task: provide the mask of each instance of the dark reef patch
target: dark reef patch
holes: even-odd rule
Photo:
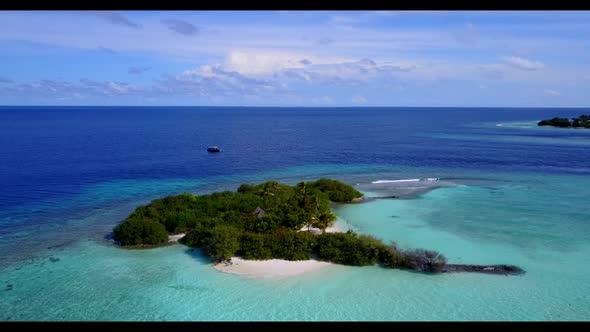
[[[519,275],[526,274],[524,270],[516,266],[510,265],[475,265],[453,264],[446,264],[442,272],[471,272],[491,274],[508,275]]]

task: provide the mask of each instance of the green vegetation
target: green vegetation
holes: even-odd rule
[[[403,257],[393,248],[384,244],[379,240],[371,236],[358,235],[350,231],[346,233],[324,233],[318,237],[316,250],[318,259],[344,265],[362,266],[380,264],[384,266],[393,268],[403,266],[405,262]]]
[[[157,221],[148,217],[140,213],[132,214],[125,222],[114,229],[114,235],[116,240],[126,245],[153,245],[165,242],[168,240],[168,233],[163,225]]]
[[[356,190],[352,187],[341,182],[336,180],[322,178],[317,181],[309,183],[311,184],[309,185],[327,194],[330,200],[334,202],[349,202],[356,198],[362,197],[362,194]]]
[[[363,195],[350,186],[335,180],[321,179],[314,182],[303,182],[291,187],[272,180],[258,185],[246,184],[241,185],[236,192],[217,192],[209,195],[195,196],[189,193],[157,199],[145,206],[138,207],[125,221],[114,229],[115,240],[126,246],[131,245],[163,243],[167,241],[167,233],[198,232],[209,232],[218,225],[231,226],[242,232],[261,233],[271,233],[280,229],[297,231],[304,227],[314,227],[324,230],[332,225],[337,218],[329,210],[330,200],[337,202],[346,202]],[[254,213],[258,207],[264,211],[259,216]]]
[[[567,118],[562,118],[556,117],[547,120],[543,120],[538,123],[538,126],[552,126],[566,128],[572,127],[575,128],[590,128],[590,115],[582,115],[576,118],[572,118],[571,121]]]
[[[445,257],[439,253],[434,251],[422,249],[416,249],[412,250],[404,251],[403,255],[405,259],[405,266],[410,269],[423,271],[436,272],[441,272],[446,267],[447,261]]]
[[[339,264],[361,266],[378,264],[390,268],[402,267],[434,272],[440,271],[440,255],[429,251],[415,252],[410,255],[401,252],[393,245],[387,246],[374,237],[356,234],[351,231],[344,233],[327,233],[323,231],[334,223],[336,216],[331,213],[329,206],[330,202],[348,202],[363,195],[352,187],[336,180],[322,179],[312,182],[302,182],[292,187],[272,180],[258,185],[242,184],[236,192],[225,191],[208,195],[196,196],[187,193],[155,200],[148,205],[139,207],[120,225],[114,229],[115,240],[125,246],[154,245],[168,242],[168,233],[187,232],[180,242],[189,246],[199,247],[215,262],[228,261],[233,255],[252,260],[280,259],[291,260],[306,260],[314,258]],[[320,234],[304,231],[312,227],[322,230]]]

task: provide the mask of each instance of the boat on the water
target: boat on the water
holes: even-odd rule
[[[207,151],[210,152],[220,152],[220,150],[218,146],[211,146],[207,148]]]

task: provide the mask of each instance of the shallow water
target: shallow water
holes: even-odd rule
[[[586,153],[589,135],[552,128],[528,128],[525,124],[540,117],[578,115],[579,110],[421,110],[419,116],[407,110],[268,110],[223,110],[192,113],[188,109],[152,110],[112,110],[1,110],[0,119],[1,178],[5,185],[0,190],[0,320],[195,320],[199,321],[270,320],[302,321],[331,320],[587,320],[590,315],[590,211],[586,208],[590,191],[590,155]],[[122,250],[103,238],[137,206],[164,195],[186,192],[198,194],[221,190],[235,190],[240,183],[276,179],[290,184],[330,176],[354,185],[369,196],[397,195],[401,197],[333,207],[341,227],[395,242],[402,248],[425,248],[440,251],[452,263],[518,265],[527,271],[524,276],[502,276],[468,273],[429,275],[372,267],[334,266],[292,278],[251,278],[218,272],[203,255],[178,244],[152,250]],[[213,140],[222,143],[223,152],[215,156],[193,151]],[[440,120],[436,125],[422,122],[425,117]],[[440,121],[461,125],[441,128]],[[226,128],[227,138],[217,133],[218,128]],[[497,123],[520,123],[497,127]]]

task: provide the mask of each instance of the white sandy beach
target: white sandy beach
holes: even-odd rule
[[[299,275],[311,271],[317,270],[332,265],[332,263],[317,261],[318,260],[295,261],[290,261],[278,259],[267,260],[261,261],[247,260],[237,257],[233,257],[231,260],[231,264],[221,263],[214,265],[215,269],[222,272],[255,277],[283,277]]]
[[[231,264],[223,263],[215,264],[214,267],[217,270],[222,272],[255,277],[283,277],[294,276],[324,268],[333,265],[332,263],[315,260],[296,261],[292,261],[277,259],[259,261],[253,260],[247,260],[237,257],[231,257]],[[343,230],[335,225],[335,226],[326,229],[326,232],[342,232]],[[317,234],[322,231],[316,228],[310,228],[310,231]],[[300,229],[300,231],[307,231],[307,227]]]
[[[169,241],[167,242],[177,242],[186,235],[185,233],[182,233],[174,235],[169,235]]]
[[[325,229],[327,230],[324,230],[328,233],[337,232],[346,232],[337,225],[335,224],[331,227]],[[317,228],[310,227],[309,230],[311,232],[315,234],[320,234],[321,232],[321,230]],[[301,231],[308,231],[308,227],[304,227],[299,230]]]

